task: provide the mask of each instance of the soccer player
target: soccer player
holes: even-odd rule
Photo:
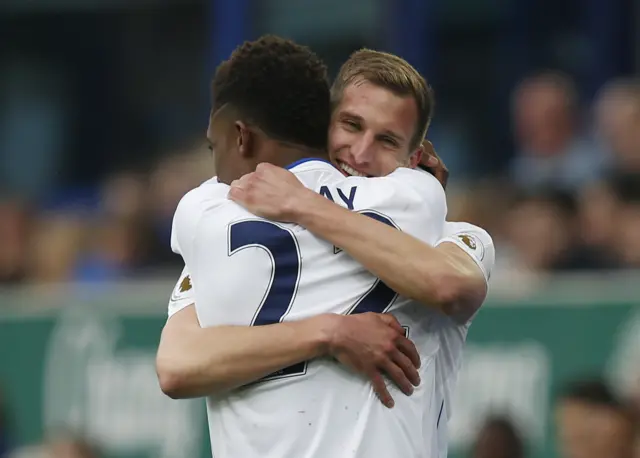
[[[232,185],[230,196],[253,213],[273,220],[297,223],[346,251],[397,292],[427,305],[426,311],[432,318],[430,331],[439,337],[439,349],[436,360],[436,387],[438,402],[438,456],[446,458],[448,447],[447,421],[451,414],[452,398],[462,358],[462,352],[472,317],[484,300],[488,281],[495,259],[495,251],[491,237],[482,229],[466,223],[446,222],[442,239],[438,241],[436,249],[346,209],[305,188],[287,171],[265,164],[255,173],[247,175]],[[345,174],[361,176],[381,176],[392,172],[399,163],[403,165],[410,163],[405,151],[395,143],[414,128],[415,119],[407,118],[394,108],[404,99],[388,89],[393,75],[408,64],[396,56],[369,50],[357,51],[343,66],[332,88],[332,118],[329,140],[329,152],[332,160]],[[428,142],[422,145],[433,155],[432,145]],[[445,313],[430,313],[434,308]]]
[[[213,82],[215,101],[207,134],[216,157],[217,180],[210,180],[184,196],[175,213],[171,247],[183,257],[192,281],[199,324],[228,329],[226,347],[233,347],[220,370],[227,373],[234,370],[233,354],[253,345],[253,361],[220,383],[211,387],[207,403],[213,455],[234,457],[271,456],[428,456],[423,444],[430,443],[436,419],[424,413],[435,410],[435,354],[438,348],[437,337],[427,331],[432,322],[417,304],[394,293],[345,253],[303,229],[259,219],[228,199],[229,183],[266,162],[282,166],[304,156],[323,156],[330,112],[328,87],[323,95],[319,60],[309,51],[283,39],[269,38],[243,45],[218,70]],[[396,409],[387,410],[377,401],[367,380],[344,371],[330,359],[324,358],[323,338],[305,333],[311,328],[298,326],[299,320],[321,314],[353,314],[393,310],[420,350],[420,358],[411,362],[411,351],[392,351],[392,357],[399,366],[419,366],[419,376],[410,381],[417,386],[411,397],[398,398]],[[382,178],[345,177],[326,160],[302,159],[289,167],[300,181],[328,199],[341,200],[350,210],[366,210],[371,216],[433,245],[440,237],[447,209],[442,188],[435,177],[403,167]],[[416,97],[399,109],[408,116],[419,111],[421,119],[428,120],[431,107],[426,82],[416,74]],[[242,326],[262,328],[256,335],[271,332],[266,325],[287,322],[258,348]],[[292,356],[268,351],[300,338]],[[406,136],[406,148],[419,146],[422,135]],[[231,394],[223,391],[266,377]],[[315,122],[318,113],[326,115],[326,121]],[[361,361],[347,361],[357,368]],[[300,360],[299,364],[273,371]],[[400,330],[396,322],[388,325]],[[328,325],[323,334],[332,333]]]
[[[448,452],[447,424],[451,414],[452,399],[462,358],[462,352],[472,317],[466,314],[465,303],[476,303],[481,300],[476,286],[466,286],[469,297],[456,292],[453,300],[440,295],[447,294],[451,283],[446,272],[467,269],[476,272],[476,277],[487,283],[495,260],[495,252],[491,237],[483,230],[468,223],[445,222],[443,235],[434,248],[425,249],[421,241],[393,237],[394,233],[381,225],[371,224],[363,218],[350,218],[357,215],[303,187],[298,180],[285,170],[264,165],[254,174],[248,175],[232,185],[231,197],[255,214],[274,220],[295,222],[346,251],[397,291],[416,297],[424,297],[413,281],[425,280],[418,272],[433,271],[433,289],[441,285],[444,291],[429,293],[433,299],[432,306],[440,301],[442,311],[434,313],[424,309],[431,317],[431,326],[428,331],[438,336],[439,346],[436,358],[436,419],[437,438],[424,446],[434,450],[433,456],[446,457]],[[362,173],[367,173],[363,167],[356,168],[349,167]],[[448,306],[449,316],[442,312]],[[444,262],[454,265],[437,265]]]

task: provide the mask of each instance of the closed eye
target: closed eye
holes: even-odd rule
[[[391,137],[385,136],[381,138],[381,139],[384,143],[391,146],[396,147],[398,146],[398,142],[393,138]]]
[[[341,122],[349,129],[352,130],[358,130],[361,128],[360,127],[359,123],[355,122],[356,121],[346,119]]]

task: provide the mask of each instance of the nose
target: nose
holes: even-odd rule
[[[358,138],[357,141],[352,144],[350,150],[351,162],[356,166],[368,166],[372,161],[374,150],[373,152],[374,144],[374,139],[372,134],[366,132]]]

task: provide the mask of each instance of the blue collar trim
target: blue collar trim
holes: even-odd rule
[[[303,158],[292,163],[285,167],[288,171],[295,167],[304,163],[313,161],[317,161],[325,163],[331,165],[333,168],[333,164],[329,161],[325,159],[319,158]]]

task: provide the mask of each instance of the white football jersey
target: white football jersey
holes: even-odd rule
[[[182,271],[178,280],[171,294],[168,306],[168,317],[170,317],[179,311],[190,305],[195,304],[195,295],[193,290],[191,276],[186,266],[185,266]]]
[[[458,324],[444,315],[440,315],[437,320],[436,331],[439,341],[439,351],[436,357],[436,395],[438,407],[437,430],[437,445],[439,458],[446,458],[448,451],[448,424],[452,411],[452,400],[462,359],[463,349],[471,320],[464,324]],[[454,243],[471,256],[483,273],[486,281],[488,282],[495,262],[495,249],[491,236],[484,230],[471,224],[458,222],[445,222],[442,239],[437,242],[435,246],[445,243]]]
[[[228,394],[208,397],[207,404],[212,452],[215,458],[398,457],[432,457],[424,445],[433,443],[436,430],[435,356],[439,347],[432,314],[425,314],[423,306],[401,298],[345,253],[297,225],[276,223],[256,217],[226,198],[229,187],[211,180],[185,195],[176,210],[172,234],[172,248],[184,258],[189,273],[184,276],[185,286],[193,288],[198,319],[203,327],[221,325],[259,325],[304,319],[323,313],[393,312],[418,348],[422,359],[421,384],[410,397],[404,396],[393,386],[389,387],[396,402],[394,409],[385,408],[376,397],[368,380],[349,371],[333,360],[319,359],[295,365]],[[432,245],[440,238],[447,210],[443,189],[433,177],[405,168],[381,178],[346,177],[325,161],[312,160],[299,162],[292,170],[304,185],[339,204],[396,227]],[[175,312],[180,297],[176,293]]]

